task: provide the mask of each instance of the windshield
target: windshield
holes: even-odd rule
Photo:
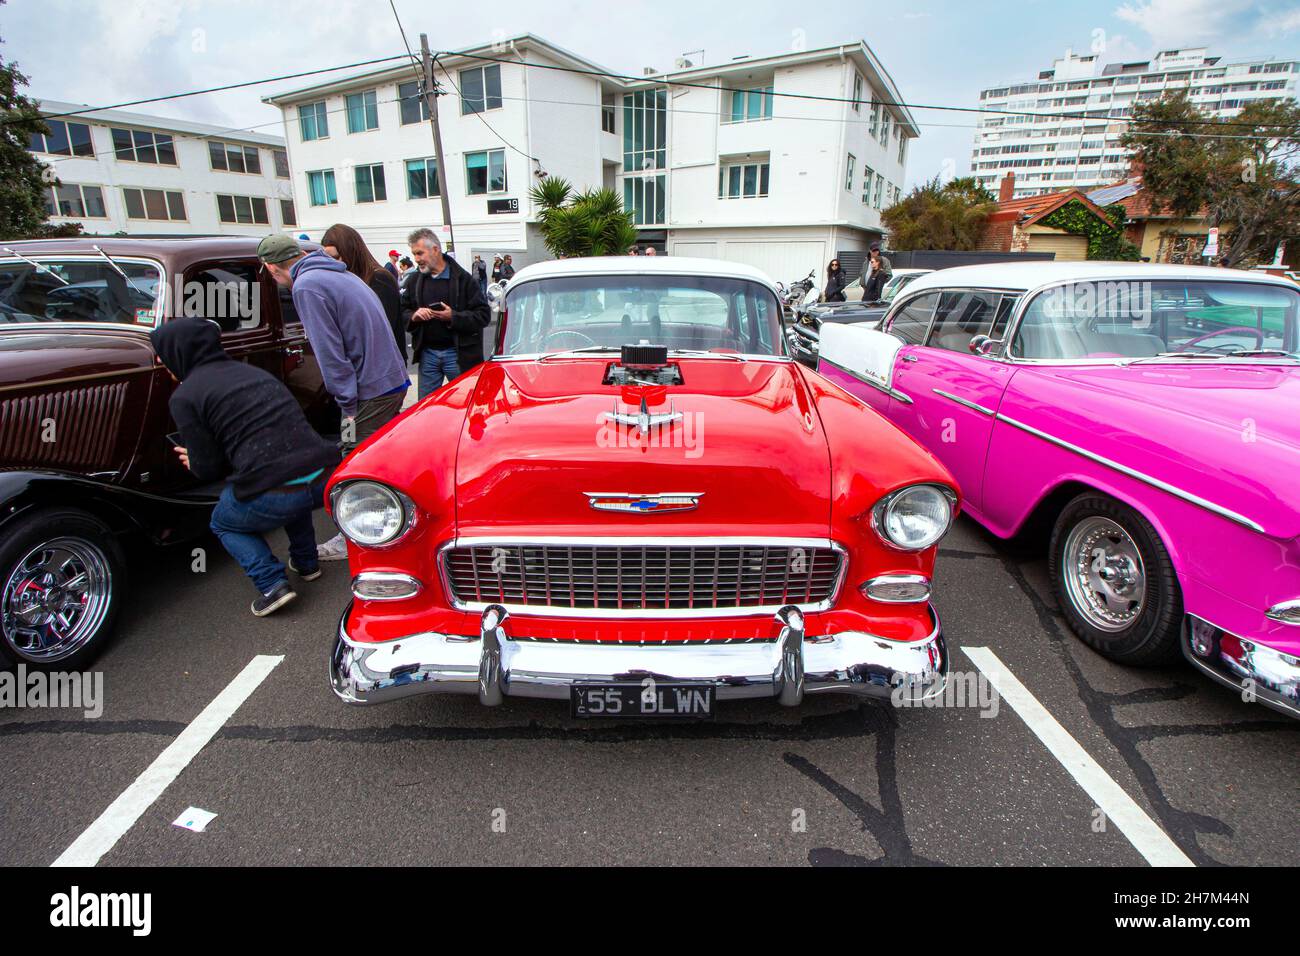
[[[0,323],[34,323],[89,322],[154,325],[156,294],[160,277],[154,265],[123,261],[117,264],[127,278],[106,261],[49,258],[36,265],[19,260],[0,263]]]
[[[608,275],[547,278],[524,282],[509,289],[503,306],[499,354],[514,355],[565,351],[603,346],[613,349],[643,341],[677,350],[709,350],[764,355],[780,354],[780,305],[769,288],[749,280],[714,276]]]
[[[1281,353],[1300,358],[1297,312],[1300,307],[1300,291],[1272,285],[1208,280],[1182,281],[1125,280],[1074,284],[1048,289],[1034,298],[1026,309],[1012,345],[1011,356],[1034,359],[1087,359],[1129,357],[1153,357],[1173,353],[1209,358],[1264,352],[1271,357]]]
[[[888,303],[893,301],[899,292],[914,280],[924,273],[909,273],[896,276],[889,282],[886,285],[882,292],[881,301]]]

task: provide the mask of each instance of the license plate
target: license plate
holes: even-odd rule
[[[640,683],[582,684],[571,687],[572,716],[579,718],[708,718],[712,716],[715,686],[711,684],[699,683],[666,683],[648,680]]]

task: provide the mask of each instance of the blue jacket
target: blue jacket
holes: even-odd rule
[[[320,367],[325,386],[346,417],[354,417],[360,403],[410,385],[406,368],[395,342],[393,332],[378,297],[360,278],[348,272],[345,264],[317,251],[308,254],[292,267],[292,300]]]

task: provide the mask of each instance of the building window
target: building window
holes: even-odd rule
[[[156,221],[184,221],[187,219],[183,194],[178,191],[166,191],[155,189],[123,188],[123,193],[128,219]]]
[[[869,133],[874,139],[878,134],[878,127],[880,118],[881,108],[880,104],[873,101],[869,125]]]
[[[633,214],[634,225],[660,225],[666,221],[666,178],[663,174],[653,176],[629,176],[624,179],[624,208]]]
[[[279,199],[282,221],[285,226],[296,226],[297,224],[295,204],[293,200]]]
[[[601,114],[601,119],[602,131],[608,133],[612,134],[616,132],[616,106],[612,105],[602,105]]]
[[[376,91],[371,90],[360,93],[346,95],[345,100],[348,133],[357,133],[372,130],[378,128],[378,120]]]
[[[882,194],[884,183],[883,176],[877,175],[875,180],[872,205],[878,210],[881,209]]]
[[[29,142],[28,149],[33,152],[70,156],[94,157],[94,152],[89,125],[79,123],[70,123],[57,120],[45,120],[50,130],[49,134],[33,133]]]
[[[258,148],[213,141],[209,141],[211,169],[242,173],[261,174],[260,157]]]
[[[500,64],[462,70],[459,73],[462,115],[502,108],[502,98]]]
[[[222,223],[243,224],[269,224],[269,220],[266,199],[262,197],[250,197],[218,194],[216,197],[218,206],[219,218]]]
[[[729,109],[724,112],[723,122],[730,123],[757,121],[771,119],[773,114],[773,86],[769,85],[764,87],[746,90],[724,90],[724,96],[729,93]]]
[[[141,130],[132,130],[113,128],[111,132],[116,158],[120,161],[136,162],[147,164],[176,166],[177,162],[173,140],[170,135]]]
[[[326,103],[322,101],[310,104],[300,105],[298,109],[300,128],[300,136],[303,141],[312,141],[329,137]]]
[[[357,203],[370,203],[386,200],[386,185],[383,165],[379,164],[356,166],[354,172],[356,199]]]
[[[845,190],[852,191],[853,187],[855,168],[855,157],[851,152],[847,156],[847,160],[845,184]]]
[[[422,91],[422,84],[415,81],[398,84],[397,90],[400,107],[400,125],[409,125],[428,121],[430,117],[426,99]]]
[[[506,176],[505,155],[503,149],[465,153],[465,161],[467,194],[472,195],[505,192],[507,187]]]
[[[854,74],[853,91],[853,108],[855,112],[860,112],[862,103],[863,78],[861,74],[855,70]]]
[[[765,161],[752,163],[732,163],[721,166],[719,174],[719,190],[718,195],[720,199],[755,198],[767,197],[768,193],[770,164]]]
[[[862,203],[866,205],[870,205],[872,187],[875,175],[871,167],[864,165],[864,175],[861,199]]]
[[[623,157],[624,171],[630,174],[650,170],[666,168],[666,115],[667,93],[665,89],[637,91],[623,95]]]
[[[287,152],[283,150],[276,149],[272,150],[275,170],[275,174],[278,178],[289,179],[290,175]]]
[[[315,207],[338,204],[334,170],[322,170],[307,172],[310,205]]]
[[[431,198],[440,196],[440,187],[437,172],[437,165],[436,158],[431,157],[421,159],[407,160],[405,165],[408,191],[408,199],[418,199]]]
[[[882,109],[880,128],[880,135],[879,142],[883,145],[887,145],[888,143],[891,126],[891,117],[887,110]]]
[[[79,218],[108,218],[101,187],[92,185],[63,184],[45,189],[45,202],[47,215],[54,217]]]
[[[904,136],[899,130],[898,135],[898,151],[897,158],[900,165],[904,164],[905,162],[906,145],[908,137]]]

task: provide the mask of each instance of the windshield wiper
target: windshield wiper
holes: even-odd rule
[[[1296,358],[1293,354],[1280,349],[1257,349],[1224,353],[1208,351],[1193,352],[1179,351],[1160,353],[1154,356],[1136,358],[1123,364],[1128,365],[1150,362],[1162,359],[1174,358],[1189,359],[1209,359],[1218,360],[1242,357],[1281,356],[1279,357]]]
[[[621,351],[621,346],[614,346],[599,345],[545,354],[537,361],[542,362],[555,358],[562,358],[577,355],[605,352],[616,352]]]
[[[744,356],[734,353],[723,353],[706,350],[692,349],[683,349],[669,348],[670,354],[703,356],[727,359],[743,362],[749,361]]]
[[[4,247],[3,251],[12,255],[42,272],[50,275],[65,286],[70,285],[69,281],[60,276],[44,265],[21,254],[9,247]]]
[[[102,257],[128,284],[143,296],[151,301],[155,301],[155,297],[135,283],[127,273],[117,264],[114,259],[98,245],[92,245],[92,249]]]

